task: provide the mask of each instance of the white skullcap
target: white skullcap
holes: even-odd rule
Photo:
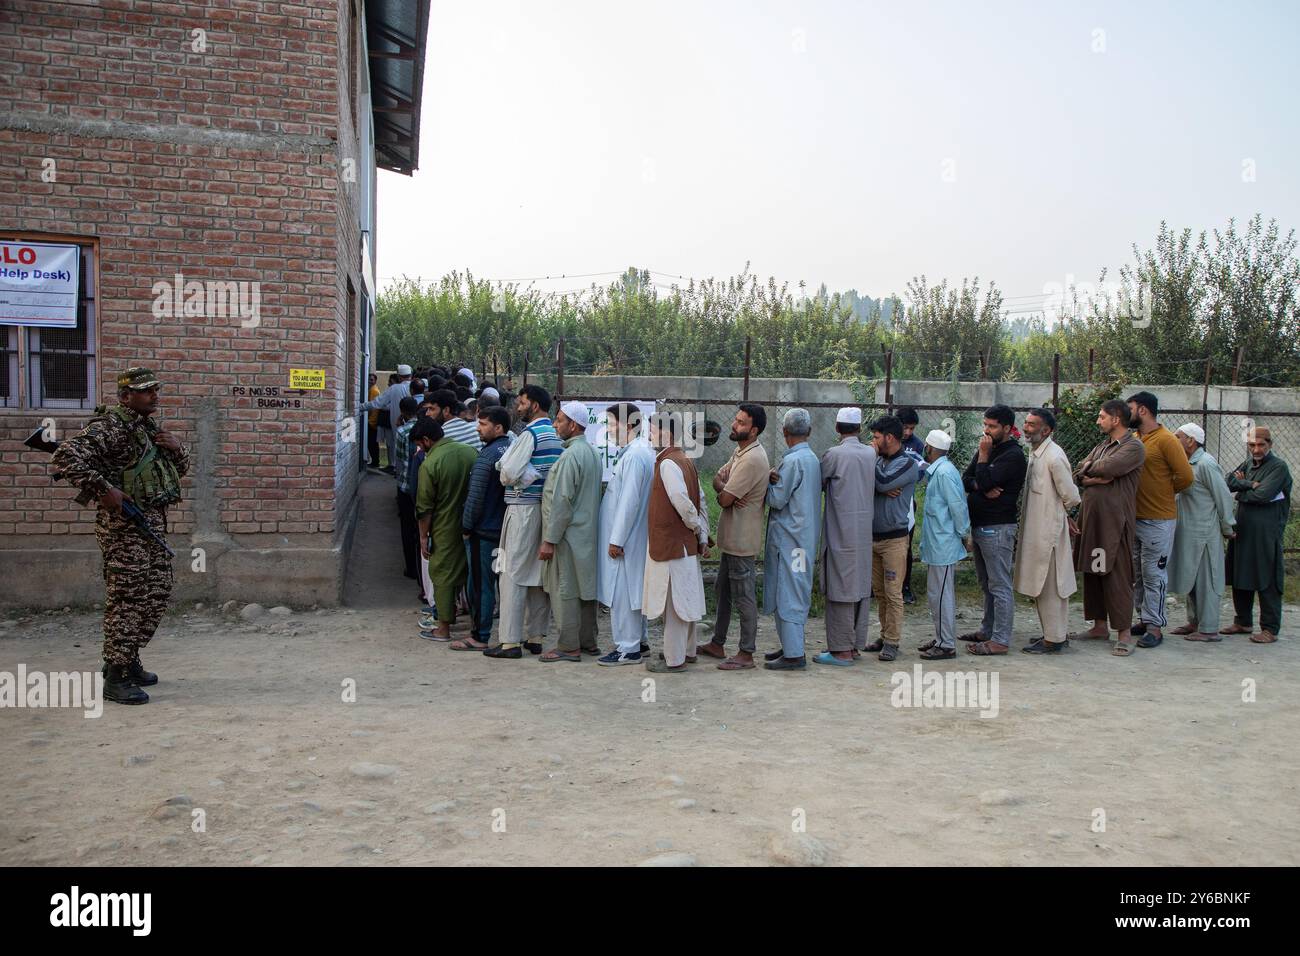
[[[1205,433],[1202,427],[1193,423],[1187,423],[1180,426],[1176,431],[1184,433],[1193,438],[1199,444],[1205,444]]]
[[[936,429],[929,432],[925,440],[925,444],[938,450],[945,451],[950,450],[952,443],[952,437],[946,432],[940,429]]]
[[[412,366],[405,364],[399,364],[396,371],[399,376],[408,376],[412,375]]]
[[[843,407],[837,413],[836,424],[862,425],[862,413],[860,408],[856,407]]]
[[[562,403],[561,410],[569,419],[585,429],[588,423],[589,414],[587,406],[579,401],[574,400]]]
[[[500,394],[498,390],[492,386],[488,386],[483,389],[480,394],[480,399],[485,399],[489,398],[498,402],[500,401]]]
[[[472,382],[476,380],[476,378],[472,370],[468,368],[462,368],[458,370],[458,374],[464,375]]]

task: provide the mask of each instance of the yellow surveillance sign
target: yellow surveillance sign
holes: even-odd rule
[[[324,390],[325,386],[325,369],[291,369],[289,388],[294,389]]]

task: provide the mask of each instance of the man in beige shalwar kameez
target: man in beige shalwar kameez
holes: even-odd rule
[[[1072,478],[1068,456],[1051,438],[1056,425],[1055,416],[1047,409],[1039,408],[1027,413],[1022,431],[1031,445],[1017,544],[1013,581],[1015,590],[1034,599],[1043,635],[1021,650],[1030,653],[1055,653],[1067,647],[1068,598],[1077,590],[1069,529],[1069,513],[1080,504],[1080,494]]]

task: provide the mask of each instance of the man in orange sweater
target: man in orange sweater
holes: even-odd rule
[[[1138,637],[1138,647],[1149,648],[1159,646],[1163,642],[1162,628],[1167,625],[1166,606],[1168,563],[1172,550],[1177,522],[1176,494],[1193,485],[1194,475],[1189,460],[1177,438],[1157,422],[1158,400],[1154,394],[1145,391],[1134,394],[1127,400],[1131,420],[1144,446],[1146,457],[1136,493],[1136,529],[1133,554],[1134,580],[1134,603],[1140,622],[1132,628],[1133,635]]]

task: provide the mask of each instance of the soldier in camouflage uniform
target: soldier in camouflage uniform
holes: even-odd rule
[[[119,404],[108,409],[101,406],[82,432],[61,442],[51,462],[67,481],[98,502],[96,536],[102,552],[106,595],[104,622],[105,697],[121,703],[146,703],[149,696],[139,688],[157,683],[157,676],[144,670],[138,655],[153,635],[165,611],[174,581],[171,559],[158,544],[150,540],[122,514],[123,499],[133,502],[143,513],[149,526],[162,539],[166,533],[166,506],[180,500],[180,478],[188,471],[189,457],[176,436],[164,431],[151,417],[157,409],[159,382],[152,371],[134,366],[117,378]]]

